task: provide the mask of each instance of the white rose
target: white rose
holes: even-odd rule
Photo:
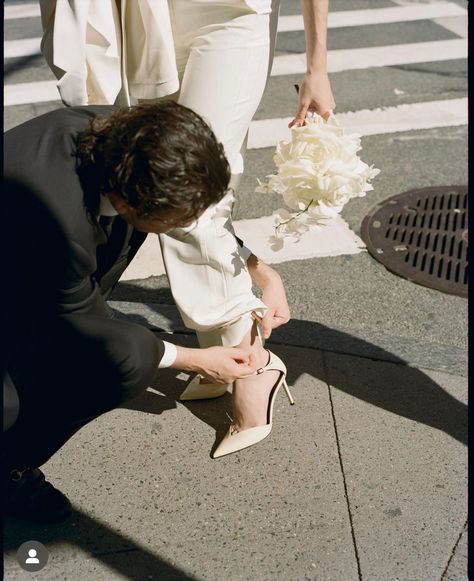
[[[275,213],[276,230],[283,235],[301,236],[310,226],[320,225],[323,220],[334,218],[351,198],[365,195],[369,191],[373,189],[370,181],[378,174],[379,170],[363,162],[357,154],[361,147],[361,136],[356,134],[346,135],[332,114],[326,123],[320,116],[316,115],[303,126],[291,128],[291,142],[282,141],[278,144],[274,156],[274,162],[278,169],[276,175],[267,176],[267,183],[259,183],[257,191],[263,192],[271,191],[282,195],[284,202],[294,213],[282,208]],[[277,242],[273,241],[274,247],[278,246]]]

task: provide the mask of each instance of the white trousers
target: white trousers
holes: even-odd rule
[[[174,98],[206,119],[224,147],[233,174],[231,185],[235,188],[243,169],[242,153],[249,125],[261,99],[271,66],[278,16],[278,0],[40,0],[43,29],[42,51],[52,70],[60,80],[58,85],[62,99],[68,105],[111,103],[128,105],[140,99]],[[234,235],[231,218],[233,196],[229,193],[219,204],[208,209],[192,227],[174,230],[160,237],[163,259],[175,301],[187,327],[196,330],[201,346],[239,344],[250,328],[252,311],[262,316],[266,306],[252,293],[252,282],[245,264],[250,252],[238,244]],[[179,84],[179,92],[171,95]]]
[[[278,7],[274,1],[272,19],[270,2],[257,0],[248,1],[238,0],[218,3],[207,0],[168,0],[178,69],[180,77],[180,90],[175,96],[180,103],[192,109],[206,119],[224,148],[231,167],[234,185],[243,170],[243,159],[241,154],[250,122],[260,102],[270,70],[275,37]],[[208,209],[192,227],[174,230],[160,237],[163,259],[174,299],[186,326],[196,330],[200,346],[239,344],[251,327],[253,311],[262,317],[267,307],[252,293],[252,283],[246,264],[250,251],[240,247],[235,237],[231,217],[233,194],[229,192],[219,204]]]

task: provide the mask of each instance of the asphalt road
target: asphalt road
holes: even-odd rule
[[[285,283],[293,319],[287,327],[274,335],[274,341],[360,354],[385,359],[403,360],[415,365],[463,374],[466,370],[467,300],[415,284],[392,274],[364,251],[360,253],[289,261],[276,265]],[[467,183],[467,125],[459,125],[366,136],[362,141],[361,158],[382,170],[374,182],[375,191],[346,205],[341,216],[358,236],[363,217],[380,201],[412,188]],[[467,91],[467,65],[465,57],[455,59],[372,67],[331,73],[331,80],[337,104],[336,113],[392,107],[408,104],[465,98]],[[462,37],[467,16],[452,17],[340,27],[329,29],[329,47],[331,51],[384,46],[388,52],[403,44],[454,40]],[[235,219],[254,218],[269,214],[282,204],[276,195],[255,194],[256,180],[274,171],[272,159],[274,147],[249,150],[235,212]],[[294,113],[296,103],[293,85],[301,80],[301,74],[272,76],[254,120],[289,117]],[[115,301],[142,302],[165,305],[173,305],[165,276],[119,283],[113,297]],[[6,85],[54,79],[41,56],[5,59],[5,81]],[[36,102],[5,107],[5,130],[27,119],[60,106],[60,102]],[[331,12],[378,9],[419,4],[405,0],[330,0]],[[40,18],[36,17],[5,20],[5,41],[11,41],[41,36]],[[304,33],[299,31],[279,32],[276,56],[300,53],[304,51]],[[299,2],[283,0],[281,14],[285,16],[299,14]],[[457,1],[453,3],[465,9],[467,2]],[[9,1],[6,6],[26,3]],[[444,59],[440,45],[440,59]]]

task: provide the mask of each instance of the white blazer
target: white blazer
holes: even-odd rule
[[[116,0],[40,0],[43,34],[41,49],[48,64],[59,81],[57,86],[62,100],[66,105],[108,104],[130,105],[134,99],[152,99],[172,94],[180,88],[167,0],[121,0],[121,12],[117,8]]]

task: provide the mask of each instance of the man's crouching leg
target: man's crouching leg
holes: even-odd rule
[[[3,474],[5,513],[45,521],[63,521],[71,513],[71,506],[67,498],[47,481],[39,468],[81,428],[94,419],[142,393],[153,381],[163,350],[161,342],[145,327],[124,321],[89,315],[68,315],[34,327],[38,329],[15,342],[8,355],[8,370],[18,393],[19,415],[16,421],[4,434],[3,459]]]

